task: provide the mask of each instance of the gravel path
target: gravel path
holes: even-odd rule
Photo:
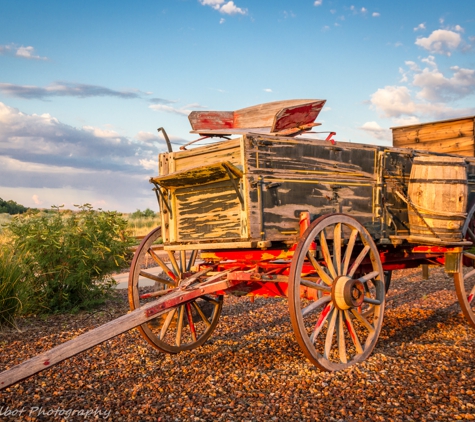
[[[248,298],[226,298],[221,320],[211,339],[202,348],[173,356],[157,353],[134,330],[119,336],[8,389],[0,392],[0,420],[58,420],[169,421],[419,421],[475,420],[475,387],[473,383],[475,346],[475,332],[465,322],[460,312],[451,280],[441,269],[431,268],[430,280],[422,280],[420,269],[394,272],[382,332],[375,350],[368,360],[339,373],[322,373],[306,362],[292,334],[286,299],[256,299],[253,304]],[[0,333],[0,370],[5,369],[127,312],[125,292],[119,292],[117,301],[92,314],[54,316],[47,319],[25,319],[20,322],[21,333],[11,330]]]

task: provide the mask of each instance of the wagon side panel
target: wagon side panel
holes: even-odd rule
[[[246,161],[249,167],[248,177],[251,221],[250,227],[253,235],[260,234],[265,240],[278,241],[295,241],[299,233],[299,216],[302,211],[309,211],[313,218],[320,215],[337,212],[343,212],[354,216],[366,225],[378,238],[380,230],[379,218],[375,218],[375,207],[379,202],[375,197],[376,193],[378,148],[360,145],[339,144],[335,146],[324,142],[305,139],[280,139],[257,136],[248,136],[246,143]]]

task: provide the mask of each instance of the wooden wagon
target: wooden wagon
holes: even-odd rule
[[[194,112],[189,116],[193,131],[206,146],[186,145],[174,153],[164,131],[169,151],[160,155],[158,176],[151,178],[161,211],[162,225],[144,238],[133,259],[129,280],[130,313],[0,374],[0,389],[136,326],[152,346],[163,352],[176,353],[198,347],[209,338],[219,321],[224,296],[288,297],[290,318],[297,341],[306,357],[320,369],[332,371],[343,369],[367,358],[375,346],[382,326],[386,291],[389,287],[392,270],[439,264],[453,277],[460,306],[470,325],[475,326],[473,299],[475,288],[474,254],[471,250],[475,235],[475,158],[440,153],[332,141],[333,132],[326,132],[322,140],[313,136],[314,121],[324,105],[325,100],[294,100],[260,105],[232,112]],[[163,272],[157,276],[145,264],[152,260]]]

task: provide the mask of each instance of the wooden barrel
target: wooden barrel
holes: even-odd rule
[[[468,192],[466,164],[464,158],[443,156],[419,156],[414,159],[408,187],[408,213],[411,236],[414,236],[437,240],[441,240],[450,242],[463,240],[462,229],[466,216],[466,212]]]

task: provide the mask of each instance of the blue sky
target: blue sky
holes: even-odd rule
[[[385,145],[392,145],[390,127],[475,114],[475,1],[402,0],[398,2],[378,0],[358,1],[316,0],[200,0],[72,1],[0,0],[0,198],[14,200],[26,206],[44,207],[90,203],[95,207],[126,212],[148,207],[158,210],[148,178],[157,174],[157,154],[165,149],[165,143],[155,129],[164,126],[175,145],[195,139],[186,117],[191,110],[232,110],[272,101],[303,98],[327,99],[326,106],[318,118],[321,130],[336,131],[336,140]]]

